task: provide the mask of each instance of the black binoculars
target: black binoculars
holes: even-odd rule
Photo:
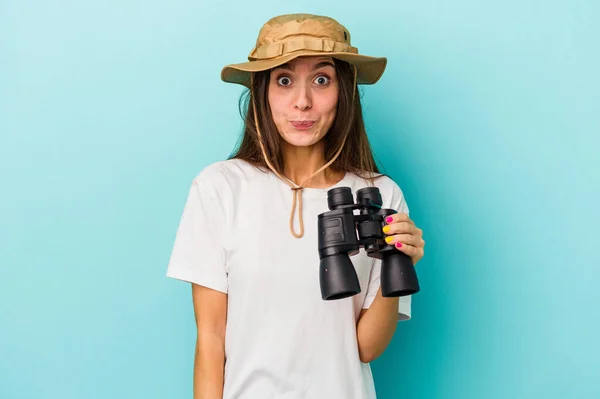
[[[386,297],[399,297],[417,293],[420,289],[414,265],[410,257],[385,242],[385,235],[382,230],[385,225],[385,218],[389,215],[397,213],[394,209],[382,208],[382,198],[378,187],[366,187],[356,191],[356,204],[350,187],[337,187],[327,191],[328,211],[318,215],[318,248],[320,260],[320,284],[322,299],[327,300],[336,300],[356,295],[361,291],[357,275],[349,256],[358,254],[363,247],[368,256],[382,261],[380,280],[382,295]],[[355,209],[360,210],[359,214],[354,214]]]

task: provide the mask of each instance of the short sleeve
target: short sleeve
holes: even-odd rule
[[[374,300],[380,287],[380,282],[381,260],[375,258],[371,271],[369,281],[362,308],[366,309],[370,307]],[[394,209],[398,212],[409,214],[409,209],[402,192],[398,186],[394,183],[393,188],[394,186],[390,207]],[[411,309],[412,295],[399,297],[398,320],[401,321],[410,320],[411,316]]]
[[[228,283],[225,263],[225,253],[222,243],[224,219],[218,201],[194,179],[188,195],[176,234],[167,270],[167,276],[176,279],[200,285],[226,293],[228,289]]]

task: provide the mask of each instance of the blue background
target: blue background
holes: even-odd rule
[[[261,25],[273,15],[294,12],[329,14],[347,26],[360,52],[389,57],[388,70],[378,85],[363,88],[366,122],[378,160],[404,190],[414,220],[424,231],[428,250],[418,269],[423,290],[414,299],[412,321],[400,324],[389,350],[372,364],[380,399],[413,398],[476,399],[600,397],[598,260],[600,105],[598,1],[386,1],[372,2],[296,1],[292,7],[281,1],[229,2],[179,0],[161,1],[1,1],[0,6],[0,398],[190,398],[195,329],[188,285],[165,278],[166,266],[190,181],[201,168],[230,154],[242,126],[236,103],[242,88],[219,81],[221,66],[246,59]]]

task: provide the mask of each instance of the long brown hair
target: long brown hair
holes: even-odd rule
[[[374,178],[372,174],[380,173],[375,161],[364,124],[361,101],[355,81],[353,67],[346,62],[334,58],[335,68],[339,83],[339,93],[336,117],[329,131],[323,138],[325,145],[325,161],[332,159],[343,143],[341,152],[329,168],[336,172],[351,172],[370,180]],[[253,104],[256,103],[256,113],[266,155],[272,166],[282,175],[284,162],[280,136],[273,120],[267,96],[270,78],[270,70],[255,73],[252,79],[253,83],[250,90],[246,90],[241,96],[239,102],[239,110],[244,122],[243,136],[228,159],[241,159],[261,167],[268,168],[263,156],[259,142],[259,137],[255,125]]]

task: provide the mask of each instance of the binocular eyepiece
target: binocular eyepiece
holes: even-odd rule
[[[383,203],[379,189],[375,187],[365,187],[356,192],[356,204],[350,187],[339,187],[328,190],[327,195],[329,211],[322,213],[318,216],[318,248],[320,260],[320,284],[322,299],[327,300],[336,300],[356,295],[361,291],[357,275],[349,256],[358,254],[361,247],[367,252],[367,256],[381,260],[381,288],[383,297],[398,297],[417,293],[420,289],[414,266],[410,257],[385,242],[385,235],[382,230],[386,216],[397,213],[394,209],[381,208]],[[355,209],[359,209],[359,214],[354,214]]]

